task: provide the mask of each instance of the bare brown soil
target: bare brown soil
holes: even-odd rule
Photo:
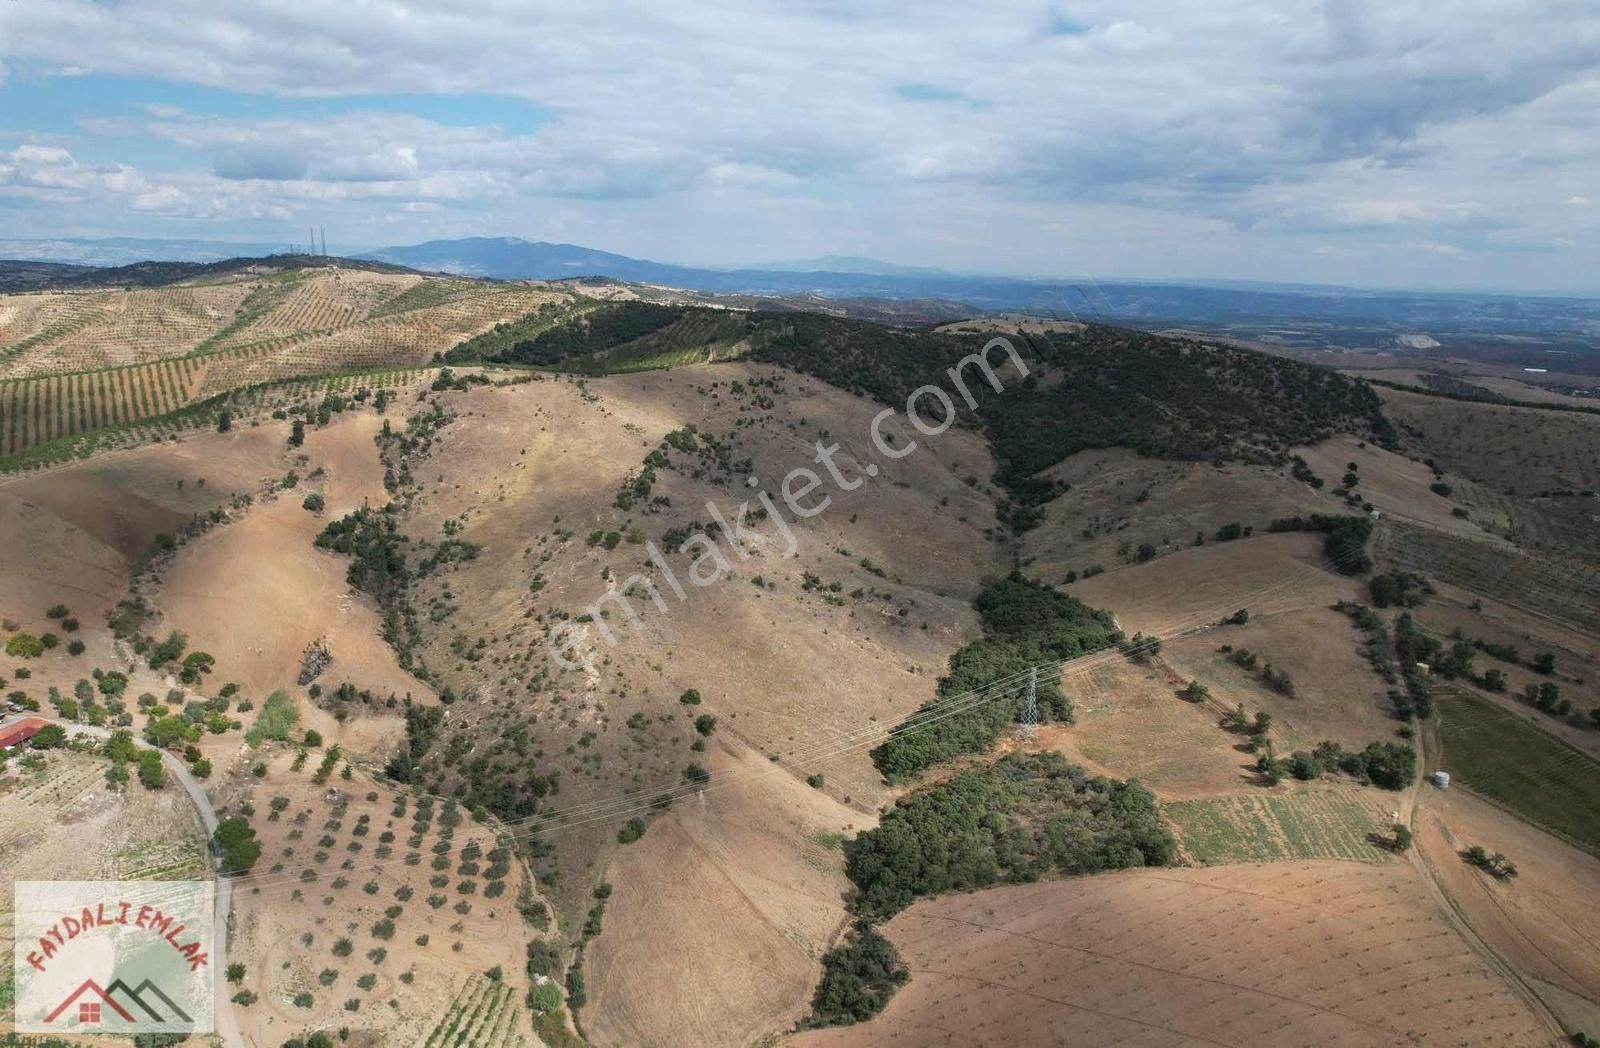
[[[1339,512],[1342,502],[1290,477],[1287,471],[1240,464],[1179,463],[1143,458],[1128,450],[1112,449],[1077,453],[1047,473],[1072,487],[1049,504],[1043,523],[1023,536],[1024,557],[1034,558],[1029,569],[1045,581],[1058,582],[1070,571],[1080,574],[1096,564],[1109,572],[1134,562],[1140,546],[1149,544],[1160,557],[1192,547],[1197,536],[1209,544],[1220,527],[1236,522],[1264,533],[1271,520],[1314,512]]]
[[[1361,599],[1364,588],[1360,581],[1335,574],[1327,570],[1321,536],[1303,533],[1281,533],[1187,549],[1149,563],[1110,571],[1072,585],[1069,592],[1093,606],[1112,610],[1125,633],[1154,633],[1212,624],[1244,607],[1254,616],[1328,606],[1342,599]]]
[[[357,508],[365,501],[379,506],[388,499],[382,485],[382,469],[373,440],[384,420],[371,412],[341,414],[326,429],[312,430],[298,453],[284,451],[287,423],[261,427],[277,440],[277,476],[294,467],[303,478],[322,467],[326,476],[258,500],[237,522],[210,531],[185,547],[165,574],[153,600],[170,626],[188,634],[191,647],[212,653],[224,673],[258,698],[280,688],[295,692],[304,651],[313,641],[324,641],[335,659],[320,681],[326,689],[347,681],[381,698],[392,695],[433,702],[433,690],[397,667],[393,651],[382,638],[381,615],[371,601],[346,583],[346,559],[314,548],[313,542],[327,520]],[[368,752],[385,752],[398,726],[391,723],[375,738],[343,739],[332,719],[307,707],[305,718],[336,741],[357,742]],[[322,488],[328,505],[320,516],[301,507],[306,491]]]
[[[885,926],[913,974],[880,1017],[864,1025],[797,1035],[790,1043],[805,1045],[967,1045],[1046,1044],[1146,1045],[1339,1044],[1365,1045],[1493,1043],[1554,1046],[1558,1037],[1470,950],[1439,913],[1418,872],[1402,863],[1367,864],[1323,861],[1199,869],[1133,871],[1060,882],[1002,888],[920,902]]]
[[[1502,810],[1464,791],[1428,791],[1420,804],[1416,822],[1420,857],[1432,870],[1458,912],[1501,958],[1531,980],[1546,1004],[1574,1029],[1594,1029],[1600,1016],[1600,860],[1531,827]],[[1515,863],[1520,873],[1513,882],[1500,882],[1463,862],[1459,853],[1474,844],[1503,853]]]
[[[527,1015],[520,1002],[528,987],[523,944],[537,933],[524,925],[515,905],[526,882],[519,864],[513,862],[503,895],[487,899],[482,872],[463,872],[461,852],[472,841],[486,854],[497,845],[495,833],[462,812],[463,821],[445,836],[442,805],[435,804],[431,825],[417,846],[410,843],[417,803],[412,796],[400,816],[392,806],[404,794],[361,774],[349,781],[335,775],[325,787],[310,781],[319,753],[299,773],[291,769],[292,750],[279,747],[266,778],[249,791],[263,853],[257,869],[234,885],[234,928],[229,955],[246,961],[247,975],[241,987],[259,995],[257,1003],[237,1009],[244,1035],[254,1044],[275,1045],[306,1030],[344,1027],[373,1033],[385,1044],[422,1044],[468,979],[496,967],[515,993],[516,1029],[531,1038]],[[373,931],[389,906],[402,908],[387,939]],[[434,845],[448,841],[450,861],[443,870],[433,869]],[[280,818],[268,817],[272,798],[288,798]],[[393,834],[392,855],[379,856],[385,833]],[[357,981],[368,973],[376,978],[369,990]],[[343,956],[334,949],[341,938],[351,947]],[[294,1000],[301,992],[312,995],[309,1007]],[[429,882],[443,876],[443,887]]]
[[[644,796],[677,786],[691,760],[710,769],[713,788],[753,764],[767,775],[729,790],[703,817],[690,802],[669,817],[655,817],[641,842],[618,846],[616,820],[554,832],[564,919],[579,924],[596,881],[614,884],[605,930],[589,947],[590,1003],[579,1016],[601,1038],[632,1044],[642,1037],[735,1038],[786,1025],[803,1007],[828,938],[845,918],[839,855],[810,838],[868,818],[883,789],[866,753],[874,737],[929,698],[950,652],[974,634],[971,600],[985,574],[1002,570],[985,531],[994,523],[992,501],[964,480],[993,472],[986,450],[972,435],[952,431],[884,470],[875,483],[841,495],[820,515],[795,524],[797,556],[751,545],[744,560],[725,547],[734,575],[678,601],[666,588],[667,614],[636,597],[642,627],[611,611],[618,647],[600,641],[593,675],[557,675],[553,688],[527,688],[521,666],[544,660],[543,630],[529,616],[558,608],[574,616],[646,563],[643,546],[625,541],[612,550],[585,543],[590,530],[634,527],[658,545],[669,528],[710,519],[705,503],[713,498],[730,517],[753,493],[742,472],[725,480],[690,476],[691,456],[674,454],[680,468],[659,470],[652,493],[672,500],[661,512],[617,511],[614,493],[667,432],[689,423],[732,444],[769,492],[793,466],[811,463],[823,434],[843,445],[837,459],[846,476],[859,478],[870,461],[868,427],[876,405],[791,375],[771,408],[758,408],[730,388],[783,373],[734,363],[586,381],[547,380],[449,398],[459,415],[419,470],[423,496],[403,525],[415,540],[440,538],[448,519],[464,520],[461,536],[484,546],[481,556],[424,582],[418,607],[450,607],[424,654],[456,690],[479,698],[450,712],[488,739],[533,716],[552,737],[588,740],[564,753],[549,745],[538,769],[562,771],[559,809],[635,790]],[[710,927],[722,942],[687,969],[658,958],[687,956],[671,938],[700,943]],[[692,753],[694,716],[718,718],[705,754]],[[702,693],[703,704],[684,708],[677,698],[688,687]],[[688,558],[668,554],[681,581]],[[813,773],[826,777],[821,791],[802,782]]]
[[[1218,727],[1215,705],[1190,703],[1177,695],[1187,681],[1160,664],[1145,667],[1114,661],[1083,673],[1067,675],[1062,687],[1075,706],[1075,722],[1071,727],[1045,726],[1039,730],[1042,746],[1059,751],[1090,770],[1113,777],[1137,779],[1163,799],[1176,799],[1238,789],[1252,781],[1254,758],[1235,749],[1238,740]]]
[[[657,819],[643,839],[618,851],[606,874],[616,886],[603,934],[591,945],[585,967],[593,1003],[584,1013],[585,1030],[597,1044],[744,1046],[798,1021],[817,978],[818,960],[841,922],[841,901],[848,887],[836,841],[873,821],[795,779],[743,745],[728,742],[713,747],[713,777],[741,783],[676,803],[669,817]]]

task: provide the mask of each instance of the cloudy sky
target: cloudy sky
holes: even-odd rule
[[[1591,0],[1206,0],[1039,3],[831,0],[786,3],[529,4],[484,0],[0,0],[0,237],[133,236],[289,241],[319,223],[335,249],[481,234],[568,241],[660,260],[711,266],[844,253],[971,272],[1314,281],[1364,285],[1600,290],[1600,7]]]

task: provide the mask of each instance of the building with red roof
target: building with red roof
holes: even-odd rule
[[[38,718],[26,718],[15,723],[7,725],[0,725],[0,750],[8,750],[22,745],[29,741],[38,731],[45,727],[47,722]]]

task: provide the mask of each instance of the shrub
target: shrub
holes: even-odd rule
[[[909,979],[909,972],[890,942],[865,922],[858,922],[844,942],[823,956],[824,973],[813,998],[812,1012],[805,1025],[815,1027],[850,1024],[868,1020],[882,1010],[890,998]]]
[[[559,989],[554,982],[546,982],[534,986],[530,991],[528,997],[528,1004],[531,1009],[544,1013],[553,1013],[562,1007],[563,999]]]
[[[40,639],[28,633],[18,633],[8,639],[5,648],[5,652],[8,656],[16,658],[37,658],[43,655],[46,649]]]
[[[268,696],[250,729],[245,733],[245,741],[254,748],[266,741],[288,741],[290,730],[298,719],[298,712],[292,700],[284,690],[278,689]]]

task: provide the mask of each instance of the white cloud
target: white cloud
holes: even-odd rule
[[[15,64],[156,77],[291,98],[399,93],[514,96],[549,114],[527,132],[344,105],[328,117],[199,115],[169,102],[87,127],[105,156],[121,135],[148,136],[194,154],[193,168],[138,176],[176,191],[170,214],[211,221],[314,217],[337,205],[339,219],[389,240],[400,208],[419,236],[507,232],[603,241],[602,246],[691,261],[726,261],[843,249],[945,264],[984,230],[1034,272],[1092,266],[1076,241],[1044,227],[1093,228],[1117,213],[1140,244],[1095,240],[1109,269],[1187,259],[1235,275],[1279,276],[1282,258],[1324,260],[1297,278],[1367,272],[1372,254],[1411,236],[1446,245],[1492,269],[1493,234],[1544,242],[1559,234],[1593,246],[1600,228],[1574,224],[1573,208],[1600,158],[1600,11],[1582,0],[1496,5],[1470,0],[1288,0],[1284,3],[1084,0],[1064,16],[1036,3],[750,6],[736,13],[702,5],[528,5],[507,0],[396,0],[381,6],[289,0],[34,1],[0,5],[0,57]],[[1165,230],[1208,230],[1208,242],[1177,250]],[[83,179],[32,161],[27,178]],[[78,192],[127,195],[102,180],[83,180]],[[1314,254],[1330,237],[1350,239],[1351,249]]]

